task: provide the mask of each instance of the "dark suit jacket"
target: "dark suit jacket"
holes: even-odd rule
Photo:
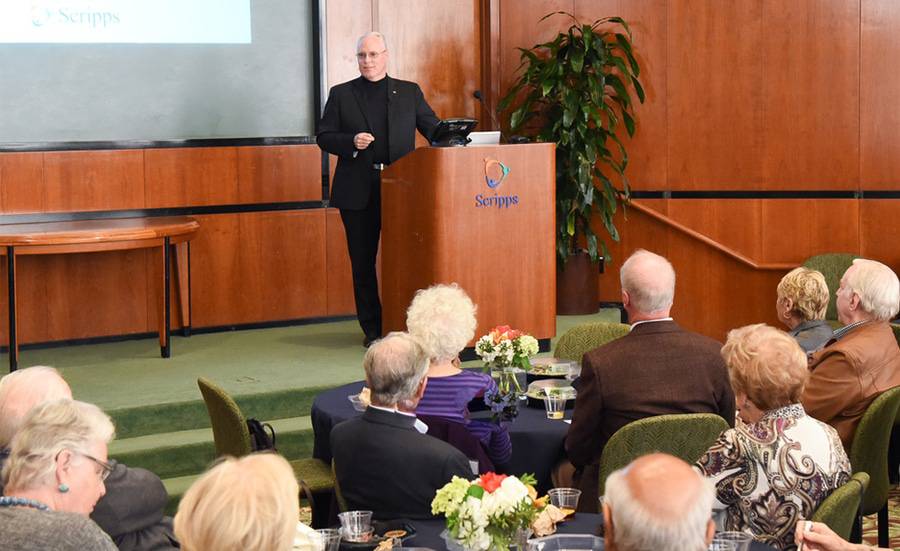
[[[473,475],[468,459],[458,450],[449,444],[415,430],[413,417],[402,415],[368,407],[362,416],[340,423],[332,429],[330,441],[336,475],[341,491],[351,510],[372,510],[376,519],[419,519],[432,518],[431,503],[437,490],[452,479],[454,475],[470,479]]]
[[[673,320],[638,324],[629,334],[584,354],[580,387],[571,424],[565,443],[569,459],[577,468],[597,463],[608,440],[620,428],[633,421],[662,414],[705,413],[719,414],[733,427],[735,416],[735,400],[725,364],[720,354],[721,344],[714,340],[682,329]]]
[[[357,152],[353,144],[353,137],[360,132],[372,132],[366,113],[364,92],[361,87],[363,76],[336,86],[331,89],[317,133],[317,143],[324,150],[339,157],[333,180],[330,206],[342,209],[358,210],[365,208],[378,175],[372,168],[374,160],[372,147]],[[388,121],[389,163],[394,162],[415,149],[415,133],[416,129],[430,141],[432,133],[439,121],[426,101],[420,88],[416,83],[386,77],[388,81]]]

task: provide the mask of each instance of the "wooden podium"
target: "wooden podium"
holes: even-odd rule
[[[475,340],[498,324],[507,324],[541,339],[554,337],[556,330],[555,191],[555,144],[521,144],[418,149],[385,169],[382,179],[382,295],[384,332],[406,329],[406,310],[416,291],[437,283],[458,283],[478,306]]]

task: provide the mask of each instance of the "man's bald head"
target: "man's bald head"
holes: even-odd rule
[[[712,485],[682,460],[666,454],[651,454],[639,458],[626,467],[613,473],[606,481],[606,494],[604,498],[604,515],[606,522],[607,549],[611,551],[635,551],[640,549],[696,551],[706,550],[715,528],[711,519],[714,491]]]
[[[645,319],[656,317],[668,317],[674,299],[675,273],[670,261],[661,256],[639,248],[623,264],[620,270],[620,281],[623,293],[623,300],[632,318]]]
[[[9,374],[0,379],[0,449],[7,448],[13,437],[19,429],[26,414],[34,407],[45,402],[61,399],[72,399],[71,389],[56,369],[44,366],[36,366],[19,370]]]

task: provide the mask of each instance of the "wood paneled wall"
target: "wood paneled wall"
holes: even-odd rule
[[[512,49],[544,41],[570,22],[559,16],[537,24],[542,15],[561,9],[587,20],[618,14],[630,22],[648,100],[637,109],[638,136],[627,142],[631,161],[627,172],[632,188],[657,199],[641,201],[674,220],[760,263],[798,263],[814,253],[848,251],[878,259],[900,271],[900,195],[872,199],[872,191],[899,192],[900,183],[900,115],[895,104],[900,91],[900,76],[888,62],[900,55],[900,7],[892,0],[806,0],[786,3],[778,0],[737,0],[726,2],[683,0],[500,0],[501,56],[498,79],[504,91],[514,78],[519,56]],[[774,322],[774,289],[784,270],[755,270],[633,208],[618,218],[623,241],[611,247],[613,259],[601,281],[601,300],[619,300],[618,267],[637,246],[667,254],[679,272],[674,313],[686,325],[721,340],[730,328],[758,321]],[[770,192],[807,191],[807,198],[784,198]],[[824,198],[828,191],[841,193],[840,198]],[[741,198],[727,193],[736,191],[746,192]]]

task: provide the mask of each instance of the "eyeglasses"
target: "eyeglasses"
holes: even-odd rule
[[[101,471],[99,474],[101,481],[105,481],[113,470],[113,466],[106,462],[100,460],[88,454],[77,452],[80,455],[92,461],[97,465],[101,467]]]
[[[379,52],[360,52],[356,54],[356,58],[360,61],[364,61],[367,59],[375,60],[379,58],[383,54],[386,52],[386,49]]]

